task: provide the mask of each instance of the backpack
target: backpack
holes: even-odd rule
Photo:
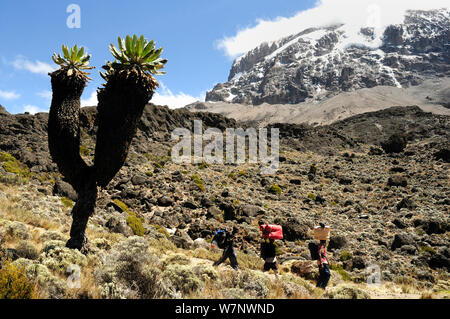
[[[315,242],[311,242],[308,244],[308,248],[310,252],[311,258],[313,260],[317,260],[319,259],[319,255],[318,252],[319,248],[318,244],[314,243]]]
[[[227,232],[226,231],[221,229],[222,230],[217,230],[214,234],[212,241],[216,241],[219,248],[223,249],[224,247],[225,249],[225,241],[227,234]]]

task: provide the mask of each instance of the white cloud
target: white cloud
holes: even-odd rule
[[[93,91],[89,97],[88,99],[81,99],[81,107],[92,106],[97,106],[98,102],[97,97],[97,92],[95,91]]]
[[[346,33],[352,35],[357,33],[361,27],[373,26],[379,33],[388,25],[402,23],[405,11],[409,9],[429,10],[431,9],[448,8],[448,0],[429,0],[425,1],[421,0],[319,0],[314,8],[299,12],[293,16],[288,18],[284,17],[278,17],[273,20],[264,20],[260,19],[256,21],[256,26],[251,27],[238,31],[236,35],[232,37],[226,37],[218,41],[217,47],[224,50],[229,57],[235,57],[243,54],[265,42],[275,41],[287,36],[298,33],[310,27],[326,26],[338,23],[344,23]]]
[[[52,98],[52,92],[47,90],[43,90],[45,91],[37,92],[36,94],[41,97],[45,99],[46,100],[51,100]]]
[[[19,56],[11,63],[15,69],[28,71],[32,73],[38,74],[42,74],[46,75],[50,72],[53,72],[56,68],[46,63],[37,60],[34,62],[27,59],[27,58],[23,56]]]
[[[181,108],[189,104],[193,103],[197,101],[204,101],[204,93],[199,97],[194,97],[181,92],[177,94],[173,94],[164,84],[160,82],[161,87],[162,89],[162,93],[156,92],[153,96],[151,103],[158,105],[165,105],[169,106],[169,108],[173,109],[177,108]]]
[[[204,94],[199,97],[195,97],[182,93],[177,94],[173,94],[164,84],[160,82],[161,87],[163,91],[161,93],[157,92],[154,94],[151,103],[158,105],[166,105],[173,109],[176,108],[180,108],[185,106],[189,104],[200,100],[204,100]],[[95,91],[86,99],[81,99],[81,107],[92,106],[96,106],[98,103],[97,96],[97,92]]]
[[[20,94],[17,93],[13,91],[4,91],[0,90],[0,98],[7,100],[11,100],[16,99],[20,97]]]
[[[23,112],[27,112],[31,114],[35,114],[41,112],[48,112],[48,110],[42,109],[34,105],[25,105],[23,108]]]

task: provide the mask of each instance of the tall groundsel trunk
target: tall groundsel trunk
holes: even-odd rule
[[[83,173],[87,170],[87,166],[80,154],[80,99],[87,81],[74,76],[67,76],[67,72],[63,70],[57,70],[51,74],[51,80],[53,95],[49,114],[48,127],[48,139],[49,149],[52,159],[57,165],[60,172],[76,191],[79,191],[83,183]]]
[[[116,72],[109,77],[107,84],[103,88],[99,89],[98,96],[98,126],[96,147],[95,154],[95,164],[96,178],[99,186],[106,187],[123,165],[127,157],[132,140],[136,133],[138,121],[140,120],[145,106],[152,97],[153,92],[148,90],[137,72]]]
[[[80,155],[80,99],[86,84],[85,80],[74,75],[68,76],[66,70],[57,70],[51,74],[51,79],[53,95],[50,109],[48,125],[48,138],[50,154],[53,160],[57,165],[59,170],[66,180],[71,184],[78,194],[78,199],[72,211],[73,222],[70,233],[71,237],[67,243],[67,247],[87,251],[87,240],[85,236],[85,231],[88,219],[94,212],[96,203],[97,193],[97,188],[92,168],[87,165]]]
[[[84,70],[92,69],[89,65],[90,56],[84,54],[84,48],[77,49],[77,45],[70,49],[63,45],[63,56],[55,53],[52,58],[61,68],[49,74],[51,78],[52,90],[53,95],[49,114],[48,127],[48,141],[49,149],[52,159],[57,165],[60,172],[73,187],[78,195],[78,199],[72,211],[73,221],[70,240],[66,243],[68,247],[82,250],[87,248],[87,241],[84,233],[86,228],[88,218],[94,213],[97,194],[97,189],[92,168],[87,165],[80,155],[80,120],[81,106],[80,99],[89,78]]]

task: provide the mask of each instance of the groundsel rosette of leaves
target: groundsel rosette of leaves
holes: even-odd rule
[[[63,45],[62,46],[63,57],[59,54],[54,53],[52,57],[53,61],[63,69],[67,71],[67,76],[71,76],[73,74],[77,75],[83,78],[89,80],[93,80],[88,77],[89,73],[82,71],[85,70],[95,69],[89,66],[89,61],[92,55],[87,55],[84,51],[84,46],[78,49],[77,45],[69,49],[67,46]]]
[[[100,74],[104,80],[108,81],[114,71],[125,72],[128,76],[134,71],[139,73],[140,76],[148,77],[150,84],[150,88],[153,90],[160,85],[152,75],[162,75],[167,72],[160,71],[168,61],[167,59],[162,59],[161,56],[163,48],[155,49],[155,44],[153,40],[149,41],[142,35],[139,38],[135,35],[131,37],[127,35],[125,39],[118,37],[118,48],[115,47],[114,44],[110,44],[110,51],[116,60],[113,62],[107,62],[103,68],[107,71],[104,73],[100,72]]]

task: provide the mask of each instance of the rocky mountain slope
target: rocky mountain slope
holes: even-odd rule
[[[450,34],[450,13],[448,9],[427,11],[408,11],[402,24],[388,26],[382,35],[374,34],[374,28],[361,28],[357,36],[349,34],[346,30],[346,25],[337,25],[299,30],[298,33],[271,43],[265,43],[247,53],[234,61],[227,82],[216,85],[206,96],[206,102],[226,102],[242,104],[259,105],[263,103],[274,104],[296,104],[307,101],[320,101],[340,93],[378,86],[389,86],[403,88],[418,85],[425,80],[450,76],[450,48],[449,44]]]
[[[175,298],[186,297],[209,298],[365,298],[390,297],[394,298],[445,297],[450,289],[449,218],[449,165],[450,117],[423,112],[419,107],[399,107],[353,116],[333,124],[315,127],[305,124],[272,124],[281,130],[280,170],[275,175],[261,176],[259,164],[175,164],[168,155],[174,142],[170,140],[170,132],[177,127],[192,128],[192,119],[201,119],[206,127],[226,128],[252,124],[239,123],[217,114],[192,112],[147,105],[126,164],[108,187],[101,191],[96,213],[89,222],[88,233],[92,249],[86,256],[63,247],[70,228],[70,210],[77,196],[62,179],[48,155],[46,132],[47,114],[0,115],[0,251],[12,259],[15,266],[24,266],[28,276],[39,286],[42,297],[59,298]],[[322,220],[333,227],[329,248],[332,265],[332,280],[326,293],[313,287],[317,271],[306,247],[313,240],[311,228]],[[260,235],[257,222],[262,220],[283,225],[285,239],[278,242],[281,275],[277,281],[272,274],[261,273],[262,262],[258,255]],[[239,229],[237,244],[241,272],[234,272],[228,265],[212,268],[212,261],[219,258],[221,252],[209,250],[207,241],[217,229],[234,227]],[[82,108],[82,155],[88,161],[94,153],[96,108]],[[394,133],[404,134],[407,141],[406,150],[388,155],[379,146]],[[81,289],[68,289],[66,270],[70,264],[79,265],[82,274]],[[373,265],[379,266],[381,274],[381,286],[365,285]]]
[[[326,125],[359,114],[376,111],[394,106],[415,105],[427,112],[444,115],[450,115],[449,100],[450,102],[450,77],[441,79],[427,80],[417,86],[406,88],[400,88],[388,86],[380,86],[356,90],[351,92],[344,92],[324,100],[312,102],[305,102],[297,104],[274,104],[264,103],[260,105],[249,105],[224,102],[196,102],[185,107],[193,112],[197,111],[218,113],[238,121],[251,122],[258,126],[264,126],[275,123],[290,123],[294,124],[307,123],[313,125]]]

